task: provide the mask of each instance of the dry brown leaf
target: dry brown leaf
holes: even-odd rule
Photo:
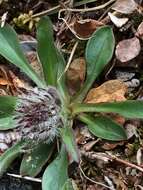
[[[0,87],[0,96],[3,96],[8,95],[5,90]]]
[[[3,78],[0,78],[0,85],[4,86],[7,85],[5,86],[10,85],[12,84],[7,80]]]
[[[84,20],[80,20],[75,22],[73,26],[73,28],[76,33],[79,37],[86,38],[90,37],[95,30],[99,27],[103,26],[104,24],[102,22],[92,19],[86,19]]]
[[[137,56],[140,52],[141,48],[139,39],[137,37],[133,37],[133,38],[125,40],[120,41],[116,47],[116,49],[115,53],[118,60],[122,62],[126,62],[131,60]]]
[[[117,0],[114,4],[112,8],[114,10],[121,13],[125,14],[129,14],[133,12],[137,9],[137,4],[133,1],[135,0]]]
[[[10,67],[4,66],[6,65],[1,65],[0,68],[0,95],[13,95],[15,96],[19,94],[20,90],[20,88],[29,88],[29,85],[14,74],[9,68]]]
[[[113,143],[111,142],[112,143],[109,142],[105,142],[102,146],[103,149],[106,150],[112,150],[116,148],[118,146],[123,146],[125,142],[123,141],[119,142]]]
[[[123,101],[127,99],[124,96],[127,91],[127,88],[123,81],[117,80],[111,80],[109,81],[108,81],[104,83],[100,86],[98,88],[94,88],[90,90],[85,100],[86,103],[93,103],[108,102],[119,101]]]
[[[83,83],[85,79],[86,67],[85,59],[81,57],[82,58],[78,58],[74,60],[73,61],[70,66],[67,72],[67,79],[69,88],[73,91],[79,90]]]
[[[82,126],[79,128],[79,127],[74,130],[75,137],[76,139],[76,143],[80,145],[84,145],[88,142],[90,141],[94,141],[95,139],[95,137],[91,134],[87,128],[88,127]]]
[[[28,89],[29,87],[24,81],[19,79],[12,71],[9,71],[9,75],[12,81],[12,85],[16,88],[24,88]]]
[[[135,35],[143,40],[143,23],[142,21],[138,27],[137,31]]]

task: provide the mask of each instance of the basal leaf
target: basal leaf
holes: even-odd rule
[[[17,98],[16,97],[8,96],[0,96],[0,118],[6,117],[10,115],[11,115],[15,108]]]
[[[22,154],[22,149],[24,145],[24,142],[21,141],[14,145],[5,152],[0,156],[0,175],[4,175],[3,174],[11,164],[14,160],[15,159]]]
[[[64,147],[63,146],[60,153],[57,157],[47,168],[44,173],[42,180],[42,190],[62,190],[63,185],[64,185],[68,178],[67,170],[68,164],[67,154]]]
[[[64,185],[62,189],[63,190],[78,190],[78,189],[75,183],[73,183],[75,182],[71,180],[73,179],[68,179]]]
[[[105,103],[87,104],[75,104],[75,106],[73,106],[73,109],[75,114],[83,112],[102,112],[111,113],[109,112],[117,113],[125,117],[130,118],[143,118],[143,101],[139,100],[128,100],[126,101],[119,102]]]
[[[74,161],[78,162],[79,160],[79,156],[75,140],[72,129],[68,127],[64,127],[66,128],[62,128],[61,131],[61,135],[62,139],[66,146],[66,150],[67,149],[70,156]]]
[[[37,46],[38,55],[42,65],[45,79],[47,84],[50,85],[56,86],[57,84],[58,70],[59,64],[65,65],[65,62],[62,56],[58,51],[54,43],[53,32],[53,27],[50,19],[48,18],[50,17],[42,17],[38,24],[37,32],[38,48]]]
[[[0,54],[4,57],[9,61],[18,67],[25,73],[27,74],[27,76],[31,78],[38,86],[43,87],[45,86],[44,83],[39,77],[36,73],[32,68],[25,57],[20,47],[16,33],[10,25],[6,24],[4,27],[0,27]]]
[[[13,116],[9,116],[9,117],[0,118],[0,130],[6,130],[15,128],[16,126],[12,117]]]
[[[63,99],[67,99],[68,95],[65,83],[65,76],[64,74],[65,62],[64,58],[61,53],[57,48],[54,43],[53,30],[53,28],[51,20],[50,21],[49,17],[42,17],[38,24],[37,31],[37,37],[38,43],[37,50],[39,58],[43,68],[44,77],[47,84],[48,85],[50,85],[58,87],[60,94]]]
[[[102,116],[98,116],[94,117],[84,114],[79,116],[79,119],[86,124],[91,133],[92,133],[96,136],[105,139],[115,141],[126,140],[127,137],[126,136],[125,130],[118,124],[116,123],[112,120],[107,117]]]
[[[112,57],[114,49],[115,43],[114,36],[112,30],[109,26],[104,26],[95,31],[89,40],[87,44],[86,49],[85,55],[87,66],[87,77],[85,83],[83,87],[78,94],[75,100],[77,102],[81,102],[84,98],[91,86],[95,80],[103,70],[106,65],[108,64]]]
[[[34,150],[33,148],[31,152],[24,154],[24,155],[20,168],[20,174],[23,176],[29,176],[34,177],[40,172],[42,168],[49,159],[50,158],[53,151],[54,145],[55,144],[51,144],[41,143],[34,148]]]

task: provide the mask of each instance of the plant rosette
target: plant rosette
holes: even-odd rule
[[[60,151],[57,156],[47,167],[43,175],[42,182],[42,190],[62,190],[71,188],[71,183],[68,177],[68,165],[69,161],[68,156],[69,154],[73,161],[79,162],[79,155],[72,128],[74,120],[78,120],[84,123],[92,134],[101,138],[114,141],[126,140],[126,133],[124,128],[108,117],[102,115],[99,113],[116,113],[127,118],[143,118],[143,101],[129,100],[121,102],[102,103],[88,104],[83,102],[93,83],[97,78],[111,59],[114,51],[115,43],[113,32],[110,26],[103,26],[95,31],[87,42],[85,53],[86,67],[87,68],[85,81],[79,92],[73,97],[70,96],[66,85],[64,72],[66,64],[64,57],[56,47],[54,43],[52,23],[48,17],[44,17],[40,19],[37,28],[37,52],[42,68],[43,68],[44,80],[34,71],[22,51],[16,34],[12,27],[7,24],[4,27],[0,28],[0,54],[10,62],[18,67],[34,82],[37,87],[26,91],[23,95],[17,97],[7,96],[0,96],[0,131],[10,130],[8,129],[15,131],[20,137],[14,145],[4,152],[0,157],[0,174],[2,175],[7,169],[16,157],[23,154],[23,157],[20,168],[20,174],[22,175],[34,177],[38,174],[49,159],[55,149],[55,142],[56,140],[60,141],[61,146]],[[23,152],[23,150],[31,149],[32,150]]]

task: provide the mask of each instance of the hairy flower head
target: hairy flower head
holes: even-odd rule
[[[13,118],[16,124],[16,131],[20,132],[23,139],[26,139],[31,140],[35,142],[49,142],[53,140],[58,134],[59,128],[62,124],[61,115],[60,116],[61,110],[61,104],[59,96],[57,90],[53,87],[48,86],[46,89],[38,88],[34,88],[33,90],[29,90],[23,95],[21,95],[15,109]]]

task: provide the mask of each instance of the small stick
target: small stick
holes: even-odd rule
[[[96,7],[89,8],[79,9],[73,9],[69,8],[65,9],[61,9],[61,11],[65,11],[76,12],[90,12],[105,8],[106,7],[112,3],[116,1],[117,0],[111,0],[106,3],[101,5],[100,5]]]
[[[71,52],[70,56],[68,60],[68,62],[65,68],[64,73],[67,71],[73,58],[75,52],[78,45],[78,40],[74,45]]]
[[[49,15],[59,11],[61,7],[61,5],[57,5],[57,6],[51,8],[47,10],[43,11],[39,13],[34,14],[33,13],[32,18],[42,17],[40,16]],[[69,0],[65,2],[64,5],[67,5],[69,2]]]
[[[28,177],[28,176],[23,177],[20,175],[15,174],[7,173],[8,176],[11,176],[17,178],[24,179],[35,182],[41,183],[43,181],[41,179],[37,178]]]
[[[105,154],[104,152],[104,158],[105,158],[109,159],[106,161],[110,160],[113,161],[113,160],[121,163],[128,166],[136,169],[142,172],[143,172],[143,168],[135,164],[131,163],[126,160],[122,160],[122,159],[117,157],[113,155]],[[90,158],[90,154],[92,154],[92,152],[89,152],[87,155],[87,153],[83,151],[84,152],[81,152],[83,156]],[[101,160],[101,158],[96,156],[95,159],[97,159]],[[93,155],[92,158],[93,159],[94,159]],[[104,161],[103,158],[102,160]]]
[[[125,160],[123,160],[115,156],[110,155],[106,157],[110,158],[111,158],[111,159],[126,165],[130,167],[134,168],[142,172],[143,172],[143,168],[142,168],[139,166],[135,164],[129,162]]]
[[[71,27],[65,19],[66,18],[62,18],[61,16],[61,12],[62,14],[63,10],[65,11],[67,9],[62,9],[61,9],[58,14],[58,19],[63,21],[66,25],[68,28],[77,39],[82,40],[86,40],[89,38],[83,38],[79,37],[76,33]]]
[[[102,183],[95,181],[91,179],[87,176],[85,174],[81,167],[81,163],[80,161],[79,168],[82,174],[85,178],[86,179],[91,182],[93,183],[107,188],[113,190],[112,188]]]
[[[78,40],[74,45],[71,52],[70,57],[69,57],[67,65],[66,65],[65,69],[61,75],[58,79],[59,81],[65,72],[66,73],[70,65],[73,58],[75,52],[78,45]]]
[[[43,11],[39,13],[37,13],[33,15],[32,14],[32,18],[35,18],[40,17],[46,15],[50,15],[56,13],[60,10],[61,6],[59,5],[56,6],[51,8],[47,10]],[[80,6],[85,4],[85,3],[81,1],[82,2],[75,2],[74,7]],[[98,0],[91,0],[88,2],[86,2],[86,4],[97,1]],[[69,1],[68,1],[64,3],[64,5],[68,5],[69,3]]]

